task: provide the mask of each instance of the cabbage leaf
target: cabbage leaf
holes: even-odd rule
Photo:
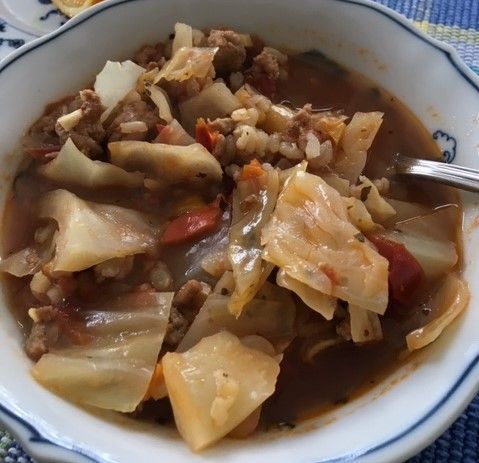
[[[213,60],[218,48],[196,47],[182,47],[177,50],[172,58],[168,61],[165,64],[155,78],[153,83],[157,83],[164,79],[168,81],[176,81],[181,82],[191,78],[197,78],[201,79],[210,75],[214,76]]]
[[[261,231],[269,219],[275,207],[279,189],[279,179],[278,172],[272,169],[268,170],[263,169],[263,173],[258,177],[238,181],[233,193],[232,220],[229,236],[228,256],[232,267],[235,283],[235,289],[230,299],[229,308],[230,312],[236,316],[240,315],[245,304],[249,302],[266,280],[272,270],[273,266],[262,260]]]
[[[117,257],[123,257],[154,250],[157,244],[158,232],[145,215],[137,211],[113,205],[96,203],[84,200],[65,190],[56,190],[45,194],[41,199],[39,206],[39,214],[41,218],[53,218],[58,224],[59,231],[56,237],[56,244],[55,255],[52,261],[52,271],[62,271],[71,272],[83,270],[110,259]]]
[[[262,240],[264,247],[263,258],[278,267],[291,277],[322,293],[344,300],[382,315],[388,305],[388,261],[378,254],[372,246],[349,220],[347,210],[339,193],[328,185],[318,176],[303,172],[297,172],[288,182],[278,198],[276,208],[268,225],[263,229]]]
[[[166,331],[173,297],[173,293],[138,292],[121,296],[118,300],[107,303],[98,310],[82,312],[80,316],[90,342],[84,345],[75,345],[64,348],[57,348],[42,356],[32,370],[35,379],[50,390],[78,403],[124,412],[133,412],[144,397],[149,385]]]
[[[61,185],[73,185],[92,189],[112,186],[129,187],[139,187],[143,186],[144,175],[138,172],[128,172],[114,165],[104,162],[92,160],[86,156],[78,149],[70,138],[69,138],[63,146],[58,154],[53,160],[39,167],[39,173],[45,177]]]
[[[139,76],[145,72],[144,68],[128,60],[123,62],[117,62],[107,61],[103,69],[96,77],[94,85],[94,90],[100,98],[101,102],[106,109],[101,117],[102,121],[106,120],[110,113],[115,107],[130,91],[135,89]]]
[[[149,177],[165,184],[185,183],[192,184],[201,184],[213,182],[220,182],[222,178],[222,169],[215,157],[211,154],[200,144],[196,143],[186,146],[169,145],[160,143],[152,143],[137,141],[121,141],[108,144],[112,163],[129,171],[136,170],[143,172]]]
[[[337,304],[337,299],[333,297],[326,295],[302,282],[291,277],[283,270],[279,270],[278,272],[276,281],[279,286],[286,288],[298,295],[303,301],[307,305],[314,310],[322,315],[327,320],[332,320]]]
[[[179,432],[192,450],[197,451],[209,446],[229,433],[259,407],[274,391],[279,369],[277,360],[261,351],[247,347],[233,334],[223,331],[212,336],[204,338],[190,350],[182,353],[166,353],[162,360],[163,372],[177,427]]]
[[[198,118],[208,119],[212,120],[223,117],[230,116],[233,111],[241,107],[240,102],[227,86],[221,82],[216,82],[204,89],[197,95],[179,104],[182,125],[190,134],[194,134],[195,126]]]
[[[366,164],[367,156],[367,151],[370,147],[381,125],[382,121],[383,113],[379,112],[370,112],[368,113],[356,112],[353,117],[346,127],[340,142],[340,151],[334,165],[334,171],[344,178],[349,180],[354,185],[359,176],[362,172]]]
[[[409,351],[420,349],[435,341],[439,337],[446,327],[450,325],[463,311],[468,305],[470,298],[470,293],[467,284],[456,275],[449,273],[439,290],[432,298],[428,306],[440,312],[439,316],[423,326],[410,332],[406,337],[407,346]]]
[[[268,282],[259,290],[257,297],[246,304],[241,315],[237,318],[228,311],[229,296],[222,294],[223,290],[228,288],[228,284],[222,284],[221,279],[218,285],[219,289],[209,295],[178,347],[178,351],[182,352],[192,347],[203,338],[224,330],[228,331],[240,337],[257,334],[265,338],[273,344],[277,352],[281,352],[291,342],[295,335],[295,304],[289,292]],[[231,275],[231,271],[225,273]]]

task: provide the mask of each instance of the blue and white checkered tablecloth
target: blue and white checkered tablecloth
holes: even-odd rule
[[[479,73],[479,0],[376,0],[377,2],[394,9],[408,18],[417,26],[432,36],[450,44],[456,48],[463,59],[475,72]],[[454,424],[438,439],[431,445],[419,454],[411,459],[407,463],[479,463],[479,397],[478,395]],[[22,45],[34,37],[12,26],[0,18],[0,58],[13,49]],[[6,431],[0,429],[0,461],[6,463],[31,463],[32,460]],[[59,22],[63,19],[52,8],[48,0],[32,0],[32,6],[39,3],[46,9],[44,15],[45,19]]]

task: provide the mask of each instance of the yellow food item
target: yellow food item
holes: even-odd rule
[[[52,0],[54,4],[61,12],[70,17],[72,17],[78,14],[93,5],[100,2],[102,0]]]

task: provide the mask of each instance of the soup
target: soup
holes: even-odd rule
[[[461,206],[455,191],[439,185],[394,177],[394,153],[441,159],[429,133],[397,99],[372,82],[316,53],[288,56],[252,36],[228,30],[199,31],[179,22],[168,41],[142,48],[131,62],[107,62],[91,87],[49,105],[22,140],[26,158],[15,179],[3,218],[4,259],[0,262],[13,313],[25,331],[25,352],[34,362],[32,376],[45,387],[73,401],[168,424],[173,422],[191,449],[198,451],[226,436],[244,438],[259,429],[287,425],[320,413],[326,406],[342,404],[399,364],[400,358],[433,342],[467,305],[469,293],[461,277]]]

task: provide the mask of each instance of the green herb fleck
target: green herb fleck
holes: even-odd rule
[[[363,233],[360,232],[353,236],[357,239],[357,240],[363,243],[365,242],[365,237]]]

